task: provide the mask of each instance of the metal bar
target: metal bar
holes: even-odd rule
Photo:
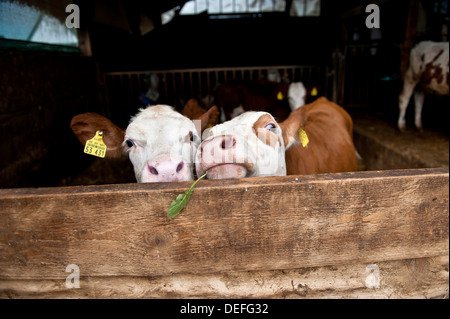
[[[133,93],[132,76],[133,75],[129,75],[128,78],[129,90],[130,100],[132,101],[136,98]]]
[[[142,91],[141,76],[139,75],[137,75],[138,83],[138,90],[139,94],[143,93]]]
[[[301,69],[309,67],[319,67],[315,65],[306,65],[302,66],[296,65],[292,65],[290,66],[279,66],[257,67],[234,67],[212,68],[188,69],[161,70],[152,71],[155,74],[175,73],[188,72],[209,72],[232,71],[237,71],[241,72],[246,71],[255,71],[275,69],[283,69],[290,68]],[[144,75],[148,72],[145,71],[132,71],[128,72],[105,72],[104,74],[113,76],[122,75],[132,75],[130,74]]]
[[[212,90],[211,89],[210,74],[211,73],[207,72],[206,71],[207,81],[208,94],[210,94]]]
[[[162,73],[162,76],[161,81],[163,82],[164,86],[165,99],[168,100],[168,86],[167,77],[167,73]]]
[[[195,96],[194,95],[194,91],[193,78],[193,72],[189,72],[188,74],[189,74],[190,85],[190,89],[191,97]]]
[[[197,73],[198,77],[199,85],[198,84],[199,96],[202,97],[203,95],[202,87],[203,89],[202,82],[202,73],[200,72]]]
[[[238,71],[243,70],[247,71],[250,70],[265,70],[274,69],[289,68],[296,67],[294,68],[307,67],[317,67],[317,65],[302,65],[304,66],[296,65],[278,65],[273,66],[267,66],[261,67],[257,66],[253,67],[231,67],[209,68],[200,68],[182,69],[160,70],[156,70],[152,72],[156,74],[167,72],[173,72],[177,73],[184,72],[196,72],[200,71],[205,72],[226,71],[230,71],[234,70]],[[134,71],[130,72],[107,72],[107,74],[117,75],[124,74],[131,74],[140,73],[144,74],[148,72],[142,71]]]
[[[176,87],[175,72],[172,72],[172,82],[173,86],[172,89],[173,87],[172,93],[173,91],[172,96],[173,100],[174,99],[172,103],[174,103],[176,100],[175,95],[176,97],[176,93],[175,89]]]
[[[211,94],[218,84],[231,77],[235,78],[240,75],[241,79],[255,79],[255,77],[266,74],[270,69],[275,69],[282,73],[282,76],[288,75],[291,81],[301,81],[308,85],[311,80],[318,81],[323,78],[321,74],[324,68],[316,65],[309,65],[305,66],[295,65],[283,65],[285,66],[243,67],[202,68],[196,69],[155,70],[153,73],[161,77],[164,84],[163,88],[160,85],[160,93],[165,94],[165,103],[175,103],[174,106],[179,103],[178,99],[187,99],[189,91],[185,85],[191,85],[190,94],[195,95],[198,89],[201,96]],[[130,72],[107,72],[103,74],[105,81],[106,102],[109,106],[111,100],[108,94],[118,89],[125,89],[124,77],[138,76],[138,82],[139,92],[141,92],[141,79],[149,71],[132,71]],[[118,77],[121,81],[113,88],[114,84],[106,80],[115,78]],[[195,80],[194,74],[198,74],[198,88],[193,81]],[[202,77],[203,72],[206,78],[206,86],[204,85]],[[129,89],[131,94],[136,89],[134,87]],[[131,81],[127,86],[132,86],[134,85]],[[204,88],[209,91],[203,92]],[[248,73],[248,78],[245,74]]]
[[[103,74],[103,78],[104,88],[106,104],[106,116],[107,114],[108,118],[111,118],[110,109],[109,93],[108,88],[108,84],[107,79],[108,75],[107,74]]]

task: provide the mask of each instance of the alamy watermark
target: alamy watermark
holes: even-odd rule
[[[376,289],[380,288],[380,284],[381,278],[379,266],[376,264],[368,264],[365,271],[367,275],[365,280],[365,284],[366,288],[372,289]]]
[[[66,268],[66,272],[70,273],[70,274],[66,279],[66,287],[70,289],[73,288],[80,288],[80,270],[78,265],[74,264],[69,264]]]
[[[66,27],[70,29],[73,28],[80,28],[80,10],[78,5],[74,4],[69,4],[66,8],[65,13],[70,13],[66,18],[66,22],[65,20]]]
[[[366,13],[370,13],[366,18],[365,23],[367,28],[371,29],[376,28],[380,28],[380,10],[377,4],[368,4],[365,10]]]
[[[366,6],[365,13],[371,13],[367,16],[365,21],[366,27],[370,29],[375,28],[380,28],[380,10],[378,5],[374,4],[370,4]],[[80,28],[80,10],[78,5],[74,4],[70,4],[66,6],[66,13],[70,14],[66,17],[65,23],[67,28]]]

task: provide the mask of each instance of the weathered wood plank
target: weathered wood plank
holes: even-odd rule
[[[192,274],[175,274],[171,276],[149,277],[80,277],[79,288],[67,288],[65,280],[58,279],[32,280],[0,280],[0,298],[227,298],[286,298],[290,299],[303,298],[381,298],[386,299],[403,298],[448,298],[449,278],[449,255],[440,257],[389,261],[385,261],[374,264],[358,264],[317,267],[288,270],[272,270],[216,273],[200,275]]]
[[[169,221],[166,216],[168,206],[175,197],[189,187],[190,183],[136,184],[40,189],[12,189],[0,190],[0,279],[63,279],[67,277],[66,265],[78,264],[82,276],[108,277],[113,276],[164,276],[178,273],[201,274],[229,271],[272,270],[372,262],[448,255],[449,168],[437,169],[329,174],[302,177],[298,176],[199,182],[188,206],[180,215]]]

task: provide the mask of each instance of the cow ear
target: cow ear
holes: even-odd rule
[[[200,106],[196,98],[190,98],[186,103],[183,109],[180,113],[185,116],[192,120],[196,119],[204,113],[206,112],[206,110]]]
[[[103,116],[95,113],[85,113],[74,116],[70,124],[72,130],[82,145],[85,146],[87,140],[92,139],[99,130],[103,132],[103,141],[107,147],[106,152],[106,157],[120,157],[122,153],[122,144],[124,139],[125,131],[113,124],[110,120]]]
[[[279,125],[282,131],[282,134],[285,147],[286,150],[295,144],[299,142],[299,132],[302,127],[304,127],[305,121],[306,123],[306,118],[303,111],[304,108],[300,108],[295,111],[291,113],[287,119],[281,123]]]
[[[207,111],[198,118],[195,120],[200,120],[201,122],[201,132],[203,132],[206,128],[211,127],[212,127],[217,124],[218,124],[219,111],[217,107],[217,106],[214,105]]]

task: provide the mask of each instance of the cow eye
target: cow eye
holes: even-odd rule
[[[265,128],[266,129],[272,132],[275,132],[276,131],[276,127],[275,124],[271,123],[270,123],[266,125]]]
[[[130,148],[134,146],[135,144],[131,139],[127,139],[125,142],[128,147]]]
[[[194,132],[189,132],[190,143],[191,142],[197,141],[196,140],[197,138],[195,134],[192,133]]]

